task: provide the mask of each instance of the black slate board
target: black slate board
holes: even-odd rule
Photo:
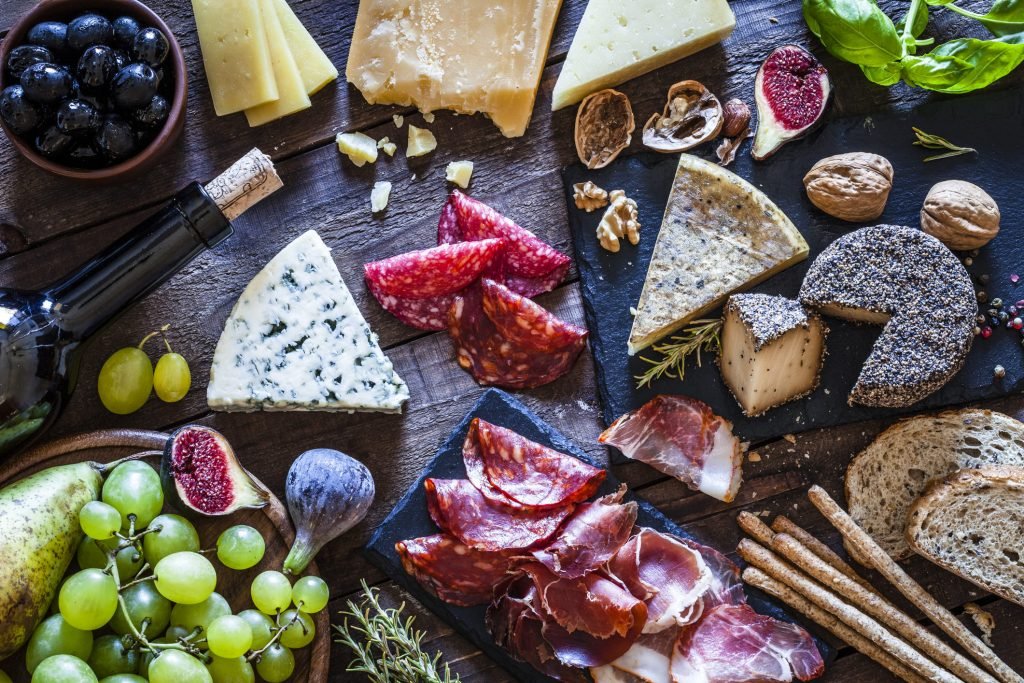
[[[494,642],[484,624],[484,607],[456,607],[443,602],[426,592],[402,567],[395,548],[397,541],[438,533],[438,529],[428,515],[423,481],[427,478],[466,478],[461,449],[471,420],[477,417],[513,430],[530,439],[593,464],[597,464],[581,449],[543,421],[517,400],[503,391],[490,388],[477,402],[468,414],[445,441],[423,474],[404,496],[374,533],[363,552],[371,562],[519,680],[528,683],[553,680],[539,673],[531,667],[514,659]],[[639,508],[637,524],[692,539],[710,546],[715,544],[687,532],[662,514],[651,504],[628,493],[627,499],[637,501]],[[749,603],[758,612],[803,625],[814,634],[818,633],[816,626],[796,620],[760,591],[746,587]],[[826,663],[830,664],[835,658],[836,651],[817,635],[815,641]],[[599,493],[604,494],[618,489],[619,483],[610,471],[607,480]]]
[[[588,325],[606,424],[659,393],[678,393],[698,397],[731,422],[740,438],[756,442],[804,430],[987,399],[1019,391],[1024,384],[1020,333],[997,328],[989,340],[977,338],[965,368],[942,389],[909,409],[881,409],[847,405],[847,396],[878,333],[878,328],[829,320],[828,354],[819,388],[808,398],[779,407],[758,418],[745,418],[721,380],[714,359],[705,356],[702,368],[689,361],[684,381],[663,379],[640,391],[633,378],[648,367],[639,356],[658,357],[649,349],[629,358],[625,349],[632,321],[629,309],[638,302],[679,156],[643,153],[618,160],[604,169],[589,171],[579,164],[564,169],[563,176]],[[831,218],[815,208],[805,196],[801,178],[816,161],[828,155],[852,151],[876,152],[888,158],[895,168],[894,186],[883,216],[877,222],[919,227],[919,210],[930,187],[941,180],[958,179],[974,182],[988,191],[1001,208],[1002,222],[999,236],[984,248],[967,270],[973,275],[990,274],[989,295],[1013,302],[1024,298],[1024,281],[1011,283],[1010,274],[1024,274],[1024,143],[1024,91],[1018,89],[935,102],[910,112],[831,121],[809,138],[788,144],[766,163],[753,163],[747,142],[729,169],[761,189],[789,216],[811,246],[810,258],[755,287],[753,291],[794,296],[812,259],[837,237],[861,226]],[[617,255],[602,250],[594,236],[602,211],[589,214],[574,208],[571,185],[589,179],[607,190],[622,189],[638,203],[642,239],[637,247],[625,243]],[[979,154],[923,163],[923,158],[936,152],[913,146],[912,126],[977,149]],[[993,367],[1003,364],[1007,377],[994,383]],[[700,155],[712,159],[714,150],[706,149]]]

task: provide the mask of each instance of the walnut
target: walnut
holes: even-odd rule
[[[921,229],[938,239],[951,249],[958,250],[978,249],[993,239],[999,233],[1000,212],[996,202],[983,189],[969,182],[957,180],[939,182],[931,188],[925,200],[921,213]]]
[[[718,99],[700,82],[689,80],[674,84],[669,90],[665,107],[661,114],[654,113],[643,128],[643,145],[660,152],[674,153],[688,150],[717,137],[722,128],[724,120],[723,108]]]
[[[589,213],[608,204],[609,200],[608,193],[591,181],[587,181],[582,183],[577,183],[573,185],[574,200],[576,207]]]
[[[618,252],[620,248],[620,239],[626,237],[632,245],[638,244],[640,225],[638,221],[637,206],[634,200],[628,198],[622,190],[613,190],[609,196],[611,202],[605,212],[597,229],[597,237],[602,247],[611,252]]]
[[[836,155],[821,159],[808,171],[803,180],[808,197],[815,206],[831,216],[850,222],[861,222],[878,218],[884,210],[893,183],[893,168],[888,160],[877,154],[856,152]]]
[[[609,88],[587,96],[579,106],[575,124],[575,144],[579,159],[590,169],[602,168],[612,162],[631,142],[631,135],[635,128],[635,121],[629,98],[622,93]]]

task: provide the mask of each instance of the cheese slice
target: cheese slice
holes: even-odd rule
[[[275,9],[287,43],[298,67],[307,95],[312,96],[339,76],[338,70],[316,42],[288,4],[287,0],[274,0]]]
[[[216,114],[223,116],[278,99],[278,92],[259,0],[191,0],[206,74]]]
[[[245,113],[250,127],[256,127],[310,107],[311,103],[302,77],[288,43],[276,10],[274,0],[260,0],[261,11],[275,77],[279,93],[278,99],[252,108],[246,109]]]
[[[279,252],[249,283],[234,306],[217,345],[211,367],[207,398],[210,408],[224,411],[287,410],[314,411],[366,411],[399,412],[409,396],[408,388],[378,345],[377,338],[363,319],[332,258],[329,250],[315,231],[308,231]]]
[[[438,109],[487,114],[506,137],[521,137],[527,128],[561,0],[360,0],[346,71],[347,79],[359,89],[369,103],[415,105],[425,114]]]
[[[720,305],[729,293],[749,287],[807,257],[809,247],[795,226],[767,196],[741,178],[717,165],[684,153],[680,159],[628,341],[628,353],[632,355],[656,341],[678,330],[692,320]]]
[[[557,110],[578,102],[591,93],[614,86],[680,59],[721,41],[731,33],[735,25],[735,18],[726,0],[691,0],[675,3],[662,0],[590,0],[573,40],[553,91],[552,109]]]

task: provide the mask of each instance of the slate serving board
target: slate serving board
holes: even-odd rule
[[[438,533],[438,529],[428,515],[423,481],[427,478],[466,478],[462,455],[462,445],[472,419],[477,417],[513,430],[530,439],[593,464],[592,458],[510,395],[500,390],[490,389],[484,394],[441,446],[437,454],[419,478],[374,533],[364,551],[370,561],[519,680],[528,683],[553,680],[541,674],[528,665],[516,660],[495,644],[484,623],[485,607],[456,607],[443,602],[422,589],[416,580],[405,572],[395,549],[397,541]],[[626,499],[637,501],[639,508],[637,524],[692,539],[710,546],[714,544],[689,533],[659,512],[653,505],[628,493]],[[802,624],[813,634],[819,633],[816,626],[795,619],[759,590],[746,587],[749,603],[758,612]],[[827,665],[834,660],[836,651],[816,634],[815,641]],[[619,483],[609,470],[607,479],[599,493],[603,495],[618,489]]]
[[[880,329],[829,319],[828,351],[819,388],[809,397],[772,410],[757,418],[746,418],[722,382],[714,359],[705,356],[702,368],[689,360],[684,380],[662,379],[639,391],[633,378],[649,367],[639,357],[659,357],[649,349],[629,358],[625,351],[632,320],[629,310],[638,302],[679,156],[650,153],[621,158],[605,169],[589,171],[577,163],[562,172],[604,417],[607,424],[660,393],[679,393],[699,398],[732,422],[739,437],[755,442],[805,430],[991,398],[1019,391],[1024,383],[1024,353],[1019,332],[997,328],[989,339],[977,338],[964,368],[944,388],[908,409],[882,409],[847,405],[847,397]],[[954,178],[976,183],[990,193],[1001,209],[1001,232],[967,267],[972,276],[989,275],[988,295],[1013,302],[1024,298],[1024,146],[1024,91],[1017,89],[938,101],[910,112],[829,121],[811,137],[788,144],[765,163],[752,162],[747,141],[729,169],[761,189],[790,217],[810,245],[810,257],[751,290],[795,297],[809,264],[833,239],[862,226],[833,219],[813,207],[804,193],[802,177],[818,159],[850,150],[879,153],[895,166],[894,184],[884,215],[876,222],[919,227],[919,210],[930,187],[936,182]],[[642,239],[637,247],[625,243],[617,255],[602,250],[594,234],[602,212],[587,213],[574,208],[571,185],[589,179],[607,190],[622,189],[638,203]],[[978,150],[978,154],[923,163],[924,157],[939,153],[914,146],[913,126]],[[1007,370],[1003,381],[994,381],[992,368],[999,363]],[[698,155],[713,159],[713,144]],[[1022,275],[1019,285],[1009,280],[1014,272]]]

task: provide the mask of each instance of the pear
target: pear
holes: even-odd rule
[[[104,467],[98,463],[84,462],[47,468],[0,490],[0,661],[14,653],[27,641],[47,610],[83,536],[79,521],[79,512],[85,504],[100,497]]]

